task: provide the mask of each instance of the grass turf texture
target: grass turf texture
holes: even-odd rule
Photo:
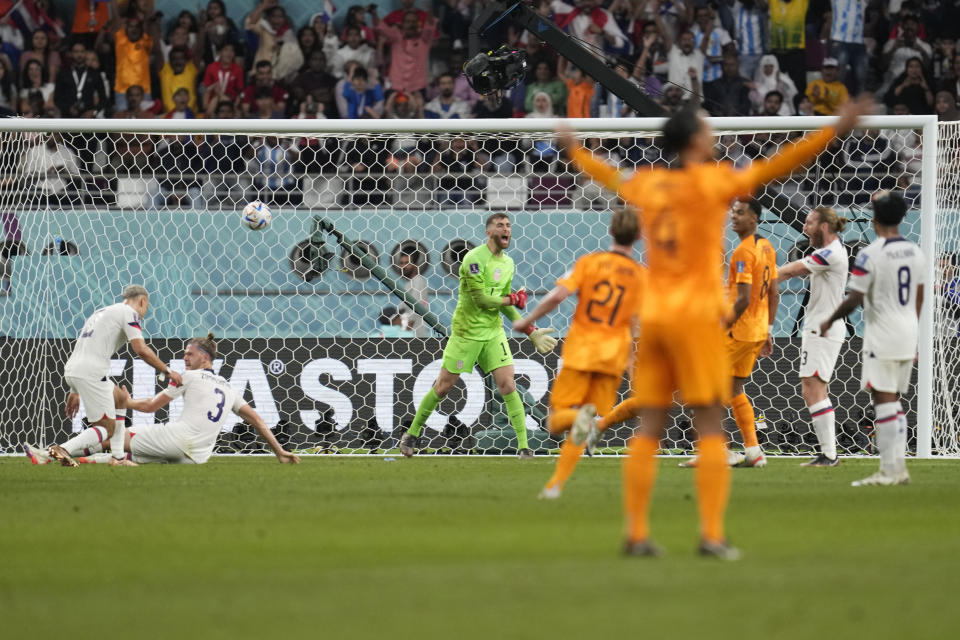
[[[955,597],[960,590],[960,463],[911,462],[912,486],[852,489],[849,482],[875,471],[875,460],[851,460],[834,469],[800,469],[796,460],[773,460],[766,469],[734,469],[734,491],[728,519],[728,533],[746,556],[733,565],[695,557],[695,509],[691,471],[677,468],[677,459],[662,459],[653,509],[653,534],[669,555],[659,560],[621,558],[620,461],[584,459],[559,502],[537,501],[536,496],[553,467],[551,457],[523,463],[513,459],[346,459],[327,456],[286,468],[267,458],[218,458],[204,466],[146,466],[139,469],[34,467],[24,459],[0,458],[0,551],[0,627],[4,638],[47,637],[67,631],[71,637],[206,638],[317,636],[328,638],[410,638],[729,637],[800,638],[819,637],[918,638],[956,637]]]

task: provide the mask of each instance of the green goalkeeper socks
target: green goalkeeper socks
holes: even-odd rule
[[[406,432],[418,438],[426,421],[436,408],[441,399],[431,387],[421,402],[410,427]]]
[[[517,438],[517,450],[529,448],[528,443],[524,409],[522,401],[518,392],[515,390],[503,397],[507,410],[508,416]]]

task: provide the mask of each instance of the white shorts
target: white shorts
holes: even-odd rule
[[[802,335],[799,370],[799,378],[817,377],[826,383],[830,381],[843,342],[822,337],[805,330]]]
[[[83,404],[87,421],[92,424],[98,422],[104,418],[115,419],[116,413],[113,391],[115,385],[108,379],[94,380],[69,376],[65,378],[71,392],[78,393]]]
[[[893,393],[904,393],[908,392],[914,363],[913,359],[903,360],[893,360],[881,359],[865,355],[863,359],[861,379],[861,390],[870,390]]]
[[[130,450],[133,461],[139,463],[155,463],[192,464],[196,463],[185,452],[181,444],[182,438],[176,431],[165,424],[154,424],[128,428],[130,439]]]

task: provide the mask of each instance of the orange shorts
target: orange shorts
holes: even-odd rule
[[[729,359],[723,333],[719,319],[715,321],[687,321],[671,324],[643,323],[637,344],[636,361],[632,387],[633,396],[643,406],[654,408],[667,408],[671,406],[675,389],[680,392],[681,401],[690,406],[709,406],[729,403],[731,390]]]
[[[550,405],[552,410],[572,408],[588,404],[594,404],[599,415],[607,415],[615,405],[622,377],[603,373],[584,371],[563,367],[556,377],[551,390]]]
[[[733,377],[742,378],[749,378],[753,370],[759,353],[766,341],[741,341],[728,336],[727,341],[727,350],[731,366],[731,372]]]

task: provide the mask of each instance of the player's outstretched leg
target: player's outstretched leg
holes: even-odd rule
[[[102,426],[95,426],[86,429],[67,441],[60,445],[72,458],[89,455],[102,452],[104,449],[104,443],[108,441],[107,429]],[[123,427],[123,422],[117,421],[117,428]]]

